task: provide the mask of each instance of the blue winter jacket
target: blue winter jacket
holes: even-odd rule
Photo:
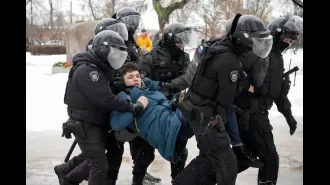
[[[143,95],[147,97],[149,103],[143,113],[140,117],[134,118],[132,112],[112,112],[111,115],[110,123],[113,130],[119,130],[123,129],[127,126],[137,132],[137,134],[148,142],[152,146],[159,151],[162,157],[171,162],[175,161],[175,146],[178,135],[181,125],[180,121],[176,114],[171,110],[171,106],[169,101],[162,93],[158,91],[157,85],[154,84],[152,80],[147,81],[145,80],[146,89],[142,89],[137,87],[132,88],[130,92],[130,98],[132,103],[136,103],[138,98]],[[124,99],[128,99],[128,95],[123,91],[118,94],[120,98]]]

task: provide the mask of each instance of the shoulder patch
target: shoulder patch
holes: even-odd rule
[[[89,75],[92,81],[98,81],[99,77],[99,75],[97,71],[93,71],[89,73]]]
[[[231,70],[229,74],[230,79],[230,83],[236,83],[238,79],[238,70]]]

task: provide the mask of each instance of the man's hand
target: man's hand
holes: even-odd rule
[[[250,85],[249,89],[248,90],[249,92],[254,93],[254,86]]]
[[[295,117],[291,117],[287,119],[286,120],[290,128],[290,135],[293,135],[297,127],[297,121],[293,118]]]
[[[143,105],[144,109],[145,108],[147,107],[149,102],[148,103],[148,99],[144,96],[142,96],[136,101],[139,102]]]

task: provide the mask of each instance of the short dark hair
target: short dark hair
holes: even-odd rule
[[[120,73],[123,77],[127,72],[138,71],[139,71],[139,68],[137,64],[132,62],[128,62],[124,64],[119,70]]]

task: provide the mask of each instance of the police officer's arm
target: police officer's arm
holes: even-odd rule
[[[130,112],[132,111],[133,105],[127,101],[121,99],[117,96],[113,94],[110,87],[107,83],[105,78],[102,74],[98,72],[98,70],[95,66],[89,65],[90,66],[81,67],[77,75],[77,83],[81,90],[86,96],[89,99],[98,107],[102,109],[110,110],[111,111]]]
[[[289,124],[290,130],[290,134],[292,135],[295,131],[297,127],[297,122],[294,118],[292,114],[291,108],[291,104],[287,96],[280,96],[279,98],[275,99],[275,104],[277,105],[278,111],[282,113],[286,119],[288,126]]]
[[[188,87],[188,82],[186,82],[186,78],[184,76],[186,73],[187,68],[190,62],[189,54],[185,53],[183,57],[184,57],[183,60],[183,70],[182,68],[183,74],[176,78],[171,81],[171,82],[175,87],[175,88],[179,90],[181,88],[179,87],[184,87],[184,88]]]
[[[227,114],[229,110],[233,103],[234,99],[236,95],[237,86],[237,82],[239,66],[239,60],[235,56],[229,55],[217,55],[213,60],[219,61],[217,66],[216,67],[217,78],[218,84],[218,91],[216,99],[217,105],[217,112],[222,118],[225,124],[227,121]]]
[[[146,54],[142,56],[140,56],[139,63],[140,70],[144,71],[145,72],[147,77],[151,77],[152,75],[153,66],[152,55],[149,53]]]
[[[292,117],[291,104],[291,103],[288,98],[287,96],[281,96],[276,99],[275,98],[275,103],[279,112],[283,114],[284,117],[288,118]]]

